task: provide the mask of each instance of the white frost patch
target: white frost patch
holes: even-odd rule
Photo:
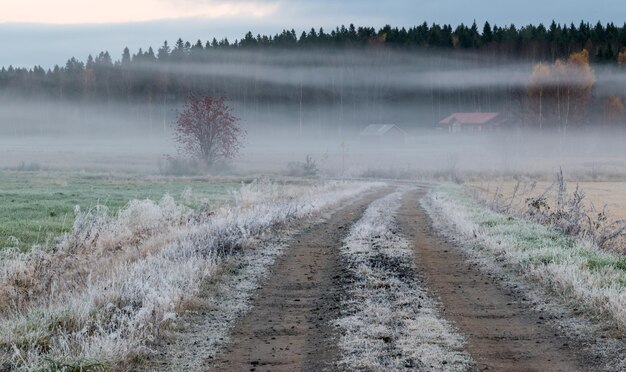
[[[429,298],[417,279],[409,241],[396,232],[394,216],[401,203],[401,193],[395,193],[371,203],[363,217],[351,229],[342,249],[342,256],[350,273],[351,281],[348,285],[348,298],[342,300],[342,317],[336,321],[342,332],[339,344],[343,354],[340,364],[350,369],[365,370],[409,370],[456,371],[469,369],[472,363],[470,356],[463,351],[464,339],[456,333],[451,325],[439,316],[437,303]]]

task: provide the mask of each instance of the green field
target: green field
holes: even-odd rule
[[[54,239],[70,229],[74,221],[74,209],[77,204],[84,210],[99,204],[104,205],[113,213],[133,199],[148,199],[158,200],[167,192],[178,201],[193,207],[199,205],[204,200],[217,203],[227,201],[240,184],[233,181],[217,181],[199,178],[131,177],[103,174],[66,173],[56,172],[16,172],[0,171],[0,247],[13,246],[9,237],[16,237],[19,241],[19,249],[28,250],[34,245],[47,245]],[[186,189],[192,189],[192,198],[182,197]]]

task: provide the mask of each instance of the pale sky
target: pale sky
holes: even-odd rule
[[[455,26],[460,23],[470,24],[475,20],[481,25],[487,20],[493,24],[503,25],[513,23],[517,25],[557,22],[578,24],[582,20],[593,22],[613,22],[621,26],[626,20],[626,4],[621,0],[501,0],[245,0],[2,0],[0,10],[0,65],[31,66],[38,64],[47,67],[64,63],[72,55],[84,61],[88,55],[108,50],[116,60],[126,45],[134,52],[139,48],[158,47],[166,40],[173,44],[178,37],[192,41],[227,37],[232,40],[242,37],[247,31],[264,34],[274,34],[293,27],[298,33],[312,27],[329,29],[345,24],[380,27],[389,24],[400,27],[410,27],[425,22],[447,23]]]
[[[19,0],[12,6],[3,6],[0,16],[0,22],[61,24],[92,24],[132,22],[141,22],[165,19],[177,19],[195,17],[211,19],[229,17],[247,16],[257,18],[268,17],[276,12],[278,4],[274,2],[235,1],[171,0],[109,0],[105,1],[69,0]]]

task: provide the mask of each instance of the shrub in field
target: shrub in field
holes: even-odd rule
[[[319,170],[316,163],[310,155],[306,155],[305,162],[291,162],[287,164],[287,169],[285,175],[289,176],[298,177],[315,177],[319,174]]]
[[[557,189],[555,201],[553,207],[550,206],[545,193],[536,197],[531,197],[527,199],[527,210],[525,215],[531,219],[542,224],[556,227],[566,234],[574,236],[581,234],[587,229],[583,225],[588,219],[585,209],[584,201],[585,195],[583,191],[577,186],[573,194],[569,195],[567,192],[567,186],[561,169],[557,174],[555,184]]]
[[[159,171],[162,175],[177,176],[192,176],[202,174],[204,169],[205,169],[200,162],[195,159],[190,159],[182,158],[166,155],[159,162]]]
[[[416,178],[417,174],[406,168],[395,167],[377,168],[373,168],[371,167],[364,170],[357,175],[360,177],[378,179],[407,179]]]
[[[40,164],[35,162],[26,163],[21,161],[20,165],[14,169],[18,171],[33,172],[37,172],[41,170],[42,168]]]
[[[589,239],[601,248],[618,248],[611,244],[626,230],[626,221],[609,221],[606,211],[606,206],[598,212],[592,204],[588,209],[584,204],[585,194],[577,185],[573,193],[567,193],[567,185],[561,169],[557,174],[555,184],[557,194],[552,208],[545,193],[536,197],[527,198],[527,209],[524,216],[541,224],[555,227],[567,235],[578,236]]]
[[[533,195],[537,182],[518,181],[510,196],[504,196],[499,187],[495,191],[492,200],[486,200],[482,198],[483,203],[491,209],[497,212],[517,216],[547,226],[556,228],[567,235],[587,239],[601,248],[626,252],[620,245],[620,238],[626,230],[626,220],[612,221],[608,217],[606,204],[600,211],[592,204],[587,207],[584,191],[577,185],[572,193],[568,192],[568,188],[562,170],[559,170],[551,187],[540,194]]]

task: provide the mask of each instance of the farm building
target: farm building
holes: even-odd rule
[[[476,132],[491,131],[497,129],[504,121],[500,113],[482,112],[477,112],[473,113],[454,113],[439,122],[439,126],[451,133],[466,132]]]
[[[394,124],[370,124],[359,135],[360,143],[369,145],[373,144],[378,145],[396,145],[405,143],[406,137],[406,132]]]

